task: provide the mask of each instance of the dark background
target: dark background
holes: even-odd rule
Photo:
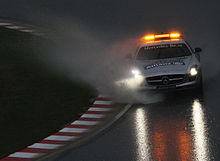
[[[55,19],[74,21],[81,23],[100,34],[113,34],[112,37],[117,37],[118,34],[127,35],[143,34],[143,32],[155,31],[159,32],[163,31],[165,32],[173,29],[177,29],[186,33],[187,37],[194,35],[209,36],[208,33],[212,34],[212,36],[219,33],[219,8],[220,2],[216,0],[214,1],[207,1],[203,0],[199,1],[192,1],[188,0],[182,1],[167,1],[157,0],[153,1],[141,0],[137,1],[125,0],[116,1],[108,0],[64,0],[60,1],[56,0],[51,1],[37,0],[39,1],[31,0],[1,0],[0,13],[1,17],[9,18],[45,24]]]

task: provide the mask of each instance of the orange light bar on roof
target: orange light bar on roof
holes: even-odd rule
[[[149,36],[145,36],[144,39],[147,40],[154,40],[155,38],[155,36],[153,35],[147,35]]]
[[[171,33],[170,36],[170,38],[179,38],[181,36],[180,33]]]
[[[158,35],[155,35],[155,38],[169,38],[170,36],[170,34],[162,34]]]
[[[167,38],[168,39],[174,38],[178,38],[181,37],[181,34],[179,33],[171,33],[167,34],[163,34],[153,35],[148,35],[143,38],[148,41],[150,40],[161,39]]]

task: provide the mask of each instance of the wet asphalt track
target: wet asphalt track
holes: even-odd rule
[[[219,137],[219,129],[217,128],[219,124],[219,117],[215,117],[215,109],[218,109],[218,105],[213,106],[209,103],[204,94],[204,97],[197,94],[193,94],[190,92],[184,92],[182,93],[178,93],[170,94],[168,99],[163,102],[145,105],[135,105],[119,120],[109,128],[88,142],[79,147],[65,152],[54,160],[59,161],[88,161],[126,161],[134,160],[143,161],[152,160],[175,161],[184,160],[188,161],[193,160],[205,161],[212,160],[218,160],[219,156],[218,152],[219,146]]]

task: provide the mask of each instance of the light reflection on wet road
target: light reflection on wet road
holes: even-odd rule
[[[203,108],[199,100],[195,98],[191,100],[192,102],[191,106],[185,108],[185,110],[188,110],[188,118],[184,116],[180,117],[178,115],[174,115],[166,117],[166,115],[162,115],[158,119],[152,118],[151,129],[148,128],[149,125],[145,107],[140,106],[135,112],[137,116],[135,124],[138,130],[136,130],[137,146],[138,146],[137,153],[138,155],[137,160],[184,160],[188,161],[192,160],[196,160],[203,161],[210,160],[209,154],[208,133],[207,125]],[[149,139],[149,132],[152,132]],[[149,152],[150,146],[151,148],[151,152]],[[143,109],[145,108],[145,112]]]
[[[135,122],[136,128],[135,132],[137,136],[136,135],[137,149],[137,160],[150,160],[150,150],[149,137],[148,130],[149,132],[148,125],[147,116],[147,112],[142,109],[144,108],[138,108],[136,111],[136,115]]]
[[[195,158],[202,161],[209,160],[210,160],[209,156],[209,152],[208,137],[207,138],[208,133],[207,124],[205,118],[205,114],[203,110],[203,108],[199,101],[200,100],[194,100],[192,107],[192,121],[193,127],[192,125],[193,137],[193,147]]]
[[[202,97],[196,97],[192,98],[191,96],[187,97],[185,94],[175,95],[173,95],[166,101],[154,104],[146,105],[134,105],[129,112],[125,114],[126,115],[110,128],[87,143],[77,148],[64,153],[56,160],[68,161],[79,160],[88,160],[92,161],[99,160],[103,161],[108,160],[120,161],[127,160],[133,160],[144,161],[153,160],[157,161],[161,160],[166,161],[184,161],[197,160],[201,161],[214,160],[212,152],[214,147],[210,143],[210,138],[209,131],[211,130],[207,118]]]

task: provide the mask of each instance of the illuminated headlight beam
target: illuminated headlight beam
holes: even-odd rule
[[[116,84],[117,86],[129,89],[134,89],[139,87],[144,81],[144,77],[140,75],[139,76],[131,77],[133,78],[128,78],[118,81],[116,81]]]
[[[198,73],[197,69],[194,67],[193,66],[190,70],[190,75],[192,76],[196,76]]]

